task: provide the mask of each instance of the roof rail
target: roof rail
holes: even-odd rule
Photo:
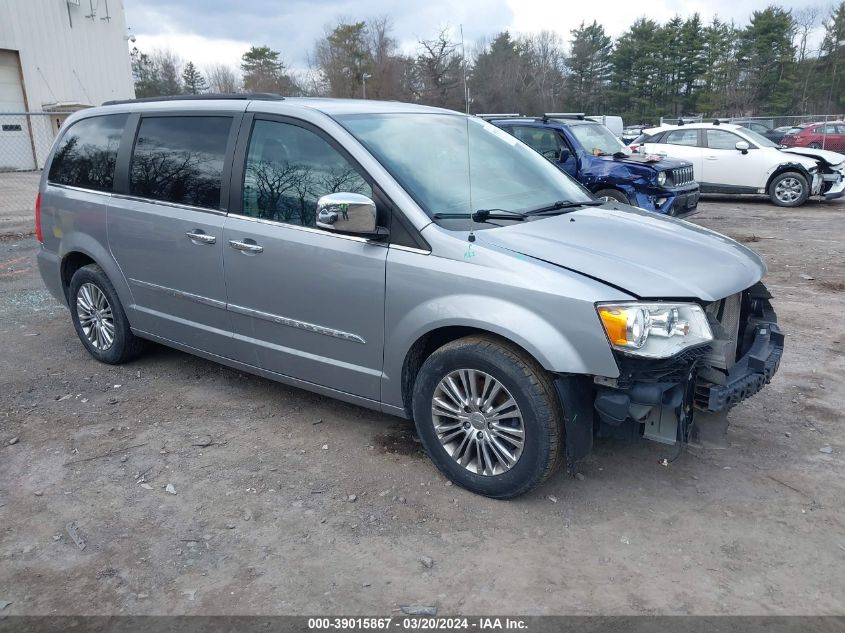
[[[582,112],[578,113],[568,113],[562,112],[560,113],[544,113],[542,119],[544,122],[551,118],[568,119],[585,120],[585,113]]]
[[[214,93],[162,96],[123,100],[112,100],[103,102],[102,106],[140,103],[179,101],[208,100],[264,100],[273,101],[286,99],[283,96],[272,93],[265,93]]]
[[[485,119],[517,118],[522,116],[518,113],[478,113],[473,116]]]

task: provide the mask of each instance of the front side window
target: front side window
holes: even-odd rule
[[[128,117],[127,113],[87,118],[74,123],[64,135],[61,142],[54,155],[47,178],[50,183],[68,185],[101,191],[112,191],[116,160],[121,138]]]
[[[217,116],[175,116],[171,117],[148,117],[142,118],[135,145],[130,170],[130,194],[141,197],[205,208],[219,209],[221,205],[221,187],[224,161],[232,118]]]
[[[373,198],[372,188],[349,161],[318,134],[296,125],[274,121],[256,120],[252,131],[245,170],[243,193],[243,215],[305,226],[314,226],[316,218],[316,205],[319,198],[330,193],[343,192],[357,193]]]
[[[698,131],[695,129],[687,129],[683,130],[677,130],[667,133],[664,143],[675,145],[690,146],[694,147],[698,145]]]
[[[503,130],[478,118],[454,114],[424,113],[398,113],[394,114],[353,114],[336,117],[391,174],[430,216],[439,213],[469,214],[476,210],[494,208],[509,211],[526,211],[558,202],[575,202],[590,201],[591,197],[581,186],[533,150]]]
[[[731,150],[735,150],[736,143],[743,140],[742,138],[730,132],[722,130],[706,130],[707,146],[712,149]]]
[[[526,126],[515,126],[510,128],[514,136],[534,149],[548,159],[557,160],[563,147],[558,136],[556,131],[548,128],[541,128]]]

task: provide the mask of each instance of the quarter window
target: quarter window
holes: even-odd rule
[[[303,226],[314,226],[317,200],[324,195],[337,192],[351,192],[373,197],[371,187],[350,162],[320,136],[311,131],[293,124],[271,121],[257,120],[254,124],[250,141],[245,171],[243,193],[243,215]]]
[[[224,160],[232,117],[196,116],[176,117],[150,117],[142,119],[135,144],[130,170],[130,193],[137,196],[198,207],[217,209],[221,206],[221,188]]]
[[[127,113],[86,118],[73,124],[64,135],[54,155],[47,178],[50,183],[68,185],[101,191],[111,191],[113,184],[116,160],[121,138],[128,117]]]
[[[698,132],[694,129],[689,129],[687,130],[677,130],[668,132],[663,142],[667,144],[689,146],[698,146]]]

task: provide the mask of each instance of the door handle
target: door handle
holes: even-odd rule
[[[705,160],[717,160],[718,158],[718,156],[714,156],[710,155],[712,156],[704,156]]]
[[[235,240],[230,240],[229,245],[236,250],[246,253],[251,254],[258,254],[263,252],[263,247],[259,245],[244,242]]]
[[[198,243],[207,244],[213,244],[217,241],[215,236],[193,231],[188,231],[185,235],[191,240]]]

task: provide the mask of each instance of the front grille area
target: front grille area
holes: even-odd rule
[[[672,170],[672,181],[674,186],[682,186],[694,182],[694,172],[693,167],[688,167],[676,168]]]
[[[629,388],[636,383],[644,382],[649,383],[678,383],[686,380],[692,367],[702,358],[709,353],[709,346],[703,345],[695,348],[689,348],[672,357],[664,359],[656,359],[637,357],[617,352],[617,361],[619,366],[620,374],[617,380],[617,387],[621,389]]]
[[[724,354],[724,359],[710,358],[714,365],[729,370],[735,363],[737,356],[737,348],[739,336],[742,301],[742,293],[736,293],[719,301],[711,302],[705,306],[705,311],[711,319],[711,328],[717,341],[727,341],[723,346],[714,345],[714,352]]]

